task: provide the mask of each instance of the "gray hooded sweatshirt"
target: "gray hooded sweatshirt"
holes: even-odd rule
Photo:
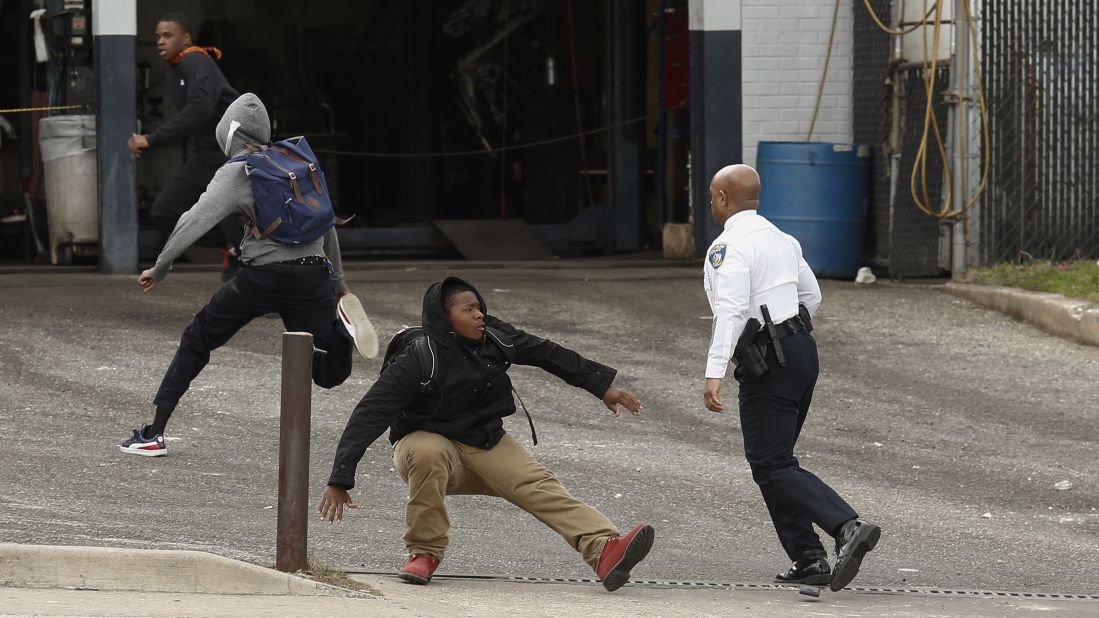
[[[197,202],[181,216],[151,271],[152,277],[159,281],[166,276],[173,262],[191,245],[226,217],[239,214],[251,221],[255,220],[254,199],[250,180],[245,171],[245,161],[225,163],[216,173]],[[215,134],[219,145],[229,158],[247,153],[248,143],[265,149],[270,140],[270,120],[266,109],[258,97],[251,93],[245,93],[230,104],[217,126]],[[269,239],[259,240],[242,228],[243,238],[239,246],[241,259],[246,266],[257,266],[314,255],[328,256],[332,264],[331,278],[336,291],[347,290],[336,232],[334,227],[312,243],[297,245],[284,245]]]

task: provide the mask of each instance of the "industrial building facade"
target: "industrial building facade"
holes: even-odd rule
[[[159,150],[135,162],[124,145],[131,132],[149,130],[175,113],[163,96],[164,63],[156,56],[153,32],[159,15],[181,11],[193,21],[195,42],[224,50],[219,66],[237,91],[258,93],[271,110],[276,138],[304,134],[320,156],[340,214],[356,216],[340,233],[345,254],[365,256],[458,256],[455,239],[508,251],[506,240],[531,237],[559,256],[660,249],[676,225],[690,231],[678,257],[696,256],[717,233],[708,216],[707,180],[723,164],[756,162],[757,144],[765,141],[856,143],[869,149],[872,169],[867,206],[866,262],[901,275],[930,275],[1011,256],[989,248],[1000,229],[1027,245],[1014,216],[1045,226],[1050,218],[1023,208],[980,212],[982,200],[1003,201],[995,170],[983,174],[983,160],[994,157],[1005,183],[1026,183],[1028,177],[1011,173],[1003,151],[984,151],[984,127],[995,124],[996,107],[979,98],[1032,97],[1016,106],[1022,124],[1044,104],[1076,113],[1076,125],[1062,130],[1082,148],[1095,141],[1095,60],[1096,8],[1085,0],[1030,3],[944,0],[924,15],[924,2],[843,0],[443,0],[324,0],[308,13],[287,0],[16,0],[0,4],[0,32],[17,71],[0,104],[5,110],[47,109],[4,115],[11,127],[1,146],[5,257],[25,260],[44,246],[44,196],[36,121],[50,114],[95,114],[100,232],[94,260],[103,272],[136,272],[138,260],[156,255],[156,237],[145,220],[150,202],[183,159],[183,149]],[[927,200],[905,203],[926,107],[941,126],[943,149],[924,162]],[[1066,31],[1053,18],[1011,49],[999,33],[1014,7],[1033,16],[1065,14]],[[1081,205],[1064,216],[1082,225],[1094,220],[1095,171],[1079,171],[1076,190],[1049,195]],[[1042,85],[1018,96],[1009,59],[1033,39],[1032,79]],[[1094,239],[1082,234],[1064,245],[1093,253]],[[924,91],[932,71],[940,78],[927,107]],[[1015,191],[1025,197],[1045,190],[1032,184]],[[915,43],[939,37],[933,54]],[[970,202],[960,213],[941,205]],[[477,223],[513,221],[517,227]]]

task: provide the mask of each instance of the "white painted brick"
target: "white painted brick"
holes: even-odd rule
[[[819,34],[814,30],[789,30],[787,33],[787,40],[793,43],[800,44],[810,44],[815,45],[819,44]],[[796,49],[791,51],[796,53]]]
[[[800,81],[813,82],[818,82],[820,77],[821,69],[802,69],[797,71],[796,70],[796,75],[792,75],[790,79],[796,79]]]
[[[825,108],[822,104],[822,108],[819,113],[818,118],[825,120],[843,121],[848,119],[848,110],[835,107],[829,108]]]
[[[760,84],[765,90],[764,96],[779,96],[782,94],[780,89],[781,87],[781,82],[771,81],[761,82]],[[768,106],[761,98],[760,104],[766,106],[764,107],[772,108],[772,106]]]
[[[815,94],[817,89],[816,85],[809,83],[794,81],[782,82],[780,86],[780,93],[784,95],[804,95]],[[834,105],[835,101],[831,104]]]
[[[783,109],[780,113],[781,120],[795,122],[810,119],[812,112],[810,109]],[[835,111],[833,110],[824,110],[827,111]]]
[[[750,109],[746,107],[742,113],[742,117],[745,123],[752,122],[760,122],[766,120],[774,114],[770,110],[766,110],[762,108],[752,108]]]
[[[742,89],[743,97],[763,95],[766,94],[771,94],[771,89],[769,85],[761,82],[746,82],[742,84]],[[742,105],[746,108],[747,107],[742,101]]]
[[[784,135],[788,131],[790,123],[774,120],[772,121],[765,121],[759,124],[761,125],[760,129],[763,134],[772,135]]]
[[[777,19],[764,19],[759,22],[760,26],[759,31],[772,35],[775,33],[783,32],[789,29],[789,24],[785,20]]]
[[[787,57],[781,58],[781,69],[816,69],[822,61],[814,55],[807,55],[803,53],[797,56]]]
[[[796,3],[791,2],[781,7],[781,16],[785,19],[816,18],[820,16],[820,7],[814,5],[810,3]]]
[[[789,46],[773,43],[769,44],[761,44],[759,53],[763,57],[775,57],[777,58],[786,56],[789,52]]]
[[[823,33],[826,39],[831,29],[830,11],[828,16],[823,18],[809,18],[797,20],[797,29],[803,31],[808,32]],[[841,32],[840,23],[837,21],[837,35]]]
[[[799,33],[795,30],[784,29],[770,33],[774,40],[787,46],[787,53],[796,52],[796,46],[799,42]]]
[[[770,95],[761,98],[761,104],[771,109],[792,108],[798,106],[798,97],[794,96],[778,95]]]
[[[761,58],[749,59],[744,59],[744,67],[749,69],[770,72],[780,70],[782,59],[777,57],[773,58],[767,57],[759,57]]]
[[[840,134],[841,123],[836,121],[823,120],[822,121],[818,115],[818,119],[814,128],[814,134]]]
[[[802,43],[797,46],[798,57],[804,59],[811,60],[812,62],[798,68],[814,68],[823,66],[825,50],[823,46],[813,43]]]
[[[744,61],[742,79],[744,98],[743,156],[746,163],[754,164],[759,141],[800,141],[805,138],[816,97],[831,27],[834,0],[743,0],[742,9],[745,22],[743,39]],[[852,1],[861,5],[861,0],[842,0],[823,97],[814,132],[815,141],[846,142],[851,141],[852,21]]]

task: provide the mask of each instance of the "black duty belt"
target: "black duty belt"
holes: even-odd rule
[[[780,339],[795,333],[806,330],[804,324],[798,315],[791,318],[781,323],[775,324],[775,328],[777,335]],[[759,332],[756,336],[756,340],[759,345],[765,345],[770,339],[769,335],[765,329]]]

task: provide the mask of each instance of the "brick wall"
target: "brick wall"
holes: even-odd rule
[[[742,0],[743,66],[742,70],[744,139],[744,162],[754,166],[758,141],[804,141],[808,131],[826,53],[835,0]],[[841,0],[836,32],[824,92],[813,135],[813,141],[848,143],[852,141],[852,61],[852,0]]]

